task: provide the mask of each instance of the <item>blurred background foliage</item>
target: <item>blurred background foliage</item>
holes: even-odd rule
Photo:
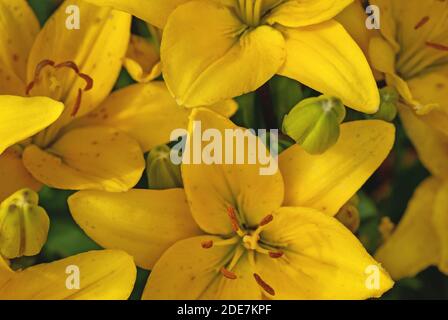
[[[358,194],[361,223],[357,235],[369,252],[373,253],[382,241],[379,227],[382,217],[389,217],[393,223],[398,223],[415,188],[429,174],[418,160],[417,156],[398,119],[394,121],[397,128],[396,144],[392,153],[382,166]],[[13,260],[14,268],[22,268],[39,263],[52,261],[90,250],[101,249],[98,245],[88,238],[72,219],[67,206],[67,197],[73,193],[44,187],[40,193],[40,203],[47,211],[51,220],[51,224],[48,241],[38,256]],[[294,81],[281,77],[275,77],[256,92],[236,98],[240,108],[232,120],[239,125],[250,128],[280,128],[284,116],[300,101],[305,98],[318,95],[316,92]],[[381,299],[448,299],[448,279],[434,267],[420,273],[417,277],[401,280]],[[60,4],[63,0],[28,0],[42,25]],[[143,291],[149,271],[139,269],[137,280],[131,299],[138,299]],[[150,34],[145,23],[135,19],[132,26],[132,32],[149,38]],[[130,85],[133,81],[127,72],[123,69],[114,90]],[[346,121],[364,119],[364,115],[347,108],[348,113]],[[291,145],[290,138],[281,137],[281,150]],[[148,188],[148,182],[145,173],[137,187]]]

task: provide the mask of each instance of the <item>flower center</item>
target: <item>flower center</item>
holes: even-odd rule
[[[248,25],[253,27],[259,25],[261,18],[262,14],[263,0],[238,0],[238,12],[242,20]]]
[[[57,62],[47,59],[38,63],[35,69],[34,77],[30,83],[26,86],[26,94],[34,96],[45,96],[65,103],[65,109],[63,114],[56,122],[46,129],[38,133],[33,139],[33,143],[42,147],[48,146],[54,139],[62,126],[69,122],[74,117],[77,115],[81,107],[83,97],[83,93],[92,89],[94,82],[90,76],[81,72],[79,68],[75,62],[69,61],[58,63]],[[73,91],[74,86],[79,85],[77,89]]]
[[[43,90],[44,94],[45,95],[60,101],[64,100],[64,96],[70,92],[64,92],[64,90],[71,90],[70,86],[64,86],[65,81],[70,78],[66,71],[72,71],[74,74],[85,82],[84,87],[78,88],[77,95],[74,105],[71,108],[71,116],[74,117],[78,112],[81,105],[83,92],[90,91],[93,87],[93,79],[88,75],[80,72],[79,67],[73,61],[66,61],[58,64],[51,60],[44,60],[37,64],[35,69],[34,78],[26,87],[26,94],[29,95],[34,90],[41,95]]]
[[[232,254],[232,256],[225,265],[220,268],[219,271],[223,277],[232,280],[238,279],[238,275],[232,271],[235,267],[240,259],[244,254],[248,254],[249,262],[253,271],[254,279],[263,290],[270,295],[275,296],[275,290],[267,283],[263,280],[259,273],[256,272],[255,258],[255,254],[261,254],[268,255],[270,258],[277,259],[284,257],[283,251],[276,249],[262,241],[261,236],[261,232],[273,221],[274,217],[271,213],[264,218],[263,218],[257,227],[253,229],[242,228],[242,224],[239,222],[237,213],[233,207],[229,207],[227,211],[235,236],[231,238],[215,242],[211,240],[202,242],[202,248],[206,249],[210,249],[216,246],[222,246],[237,245],[236,248]]]

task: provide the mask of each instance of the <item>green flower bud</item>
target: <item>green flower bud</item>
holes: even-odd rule
[[[155,148],[151,150],[147,158],[147,172],[149,187],[152,189],[161,189],[178,188],[183,186],[181,175],[180,166],[172,163],[170,156],[171,149],[167,145],[163,145]]]
[[[297,104],[285,118],[283,122],[283,132],[292,138],[310,154],[321,154],[336,143],[339,137],[340,131],[340,125],[345,118],[346,112],[344,105],[339,99],[333,97],[323,96],[306,99]]]
[[[372,119],[385,120],[383,121],[392,122],[396,117],[398,112],[397,108],[397,104],[399,99],[399,95],[395,88],[389,87],[385,87],[380,90],[381,102],[378,112],[369,117]]]
[[[38,197],[37,193],[29,189],[22,189],[3,201],[0,205],[0,254],[9,259],[25,256],[30,256],[37,255],[41,250],[47,239],[49,228],[49,218],[46,212],[43,208],[38,206]]]

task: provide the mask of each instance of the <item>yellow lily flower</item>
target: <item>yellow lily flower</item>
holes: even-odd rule
[[[179,104],[191,107],[211,104],[256,90],[277,73],[294,79],[324,94],[341,98],[345,105],[367,113],[375,113],[379,105],[379,95],[371,70],[363,53],[343,27],[332,19],[354,0],[337,1],[319,0],[215,0],[211,1],[191,0],[160,0],[156,1],[140,0],[119,1],[115,0],[87,0],[93,3],[112,6],[131,13],[164,30],[161,47],[162,70],[167,85]]]
[[[370,2],[379,7],[381,15],[381,37],[375,37],[370,41],[369,52],[373,67],[384,73],[388,85],[395,87],[401,95],[405,103],[412,107],[413,111],[431,126],[448,135],[448,106],[447,102],[448,98],[447,92],[448,84],[448,5],[447,1],[430,0],[426,1],[410,0],[374,0]]]
[[[12,270],[9,266],[8,258],[37,255],[46,241],[49,225],[49,220],[44,208],[38,206],[38,196],[34,191],[27,189],[17,191],[13,196],[0,203],[0,300],[27,299],[127,299],[132,291],[136,276],[136,268],[131,256],[121,251],[110,250],[98,251],[92,251],[47,264],[41,264],[22,270]]]
[[[272,299],[349,298],[359,299],[379,296],[392,287],[393,283],[378,263],[372,259],[352,233],[333,217],[339,210],[357,191],[388,155],[394,140],[394,126],[381,121],[372,120],[359,122],[344,123],[341,127],[341,137],[335,146],[323,155],[313,157],[296,145],[281,154],[279,160],[280,170],[273,175],[259,175],[261,164],[182,164],[182,176],[185,189],[151,190],[131,190],[125,193],[115,194],[99,191],[81,191],[70,197],[68,202],[74,219],[90,237],[104,247],[124,250],[133,256],[139,266],[152,270],[143,297],[148,299],[259,299],[263,297]],[[200,120],[203,130],[212,129],[221,132],[238,129],[231,121],[207,109],[197,108],[191,113],[187,146],[191,146],[201,133],[193,129],[194,122]],[[378,270],[378,287],[368,287],[366,271],[369,266]],[[258,144],[259,152],[267,152],[263,145]]]
[[[125,13],[95,6],[79,1],[65,1],[40,31],[35,16],[26,1],[22,0],[12,3],[6,0],[0,0],[0,7],[3,29],[0,38],[3,47],[2,54],[5,58],[0,60],[0,69],[4,75],[0,93],[19,95],[44,96],[64,103],[63,111],[55,118],[53,113],[47,115],[45,105],[39,110],[39,118],[48,125],[50,119],[54,122],[47,128],[38,132],[22,132],[29,133],[21,138],[32,138],[20,142],[13,153],[9,152],[6,160],[2,159],[2,171],[7,172],[1,187],[3,195],[15,191],[9,183],[14,175],[27,175],[23,170],[29,171],[36,180],[49,186],[62,189],[74,189],[95,188],[112,191],[123,191],[133,187],[138,182],[145,165],[141,149],[138,142],[114,128],[106,127],[89,127],[76,130],[64,131],[65,127],[75,119],[87,114],[95,108],[109,95],[120,70],[129,39],[131,16]],[[17,135],[22,134],[16,123],[8,120],[8,113],[14,112],[16,122],[29,123],[29,114],[23,111],[23,99],[6,100],[8,109],[2,108],[0,119],[9,131],[17,130]],[[69,30],[66,26],[67,15],[65,11],[68,5],[76,5],[83,14],[83,27],[78,30]],[[11,169],[20,169],[20,174]],[[40,100],[49,105],[48,100]]]
[[[86,300],[127,299],[131,294],[136,277],[136,269],[132,257],[122,251],[110,250],[103,250],[84,253],[54,262],[46,264],[41,264],[19,271],[13,271],[8,265],[7,261],[0,256],[0,300],[49,300],[72,299]],[[76,266],[80,272],[80,285],[79,289],[67,287],[67,280],[70,275],[66,272],[72,266]]]
[[[148,25],[153,37],[152,42],[149,41],[143,37],[132,34],[124,62],[124,66],[132,78],[137,82],[142,83],[146,83],[157,78],[162,74],[160,58],[160,44],[161,30],[160,30]]]
[[[447,196],[445,186],[448,176],[447,98],[448,74],[448,2],[431,0],[426,1],[408,0],[373,0],[369,3],[379,6],[381,16],[381,26],[379,35],[372,32],[357,33],[356,39],[369,54],[373,67],[384,73],[387,84],[396,88],[402,98],[399,108],[400,117],[408,135],[417,149],[420,159],[433,175],[422,183],[415,192],[402,219],[393,233],[378,250],[375,256],[389,272],[394,279],[412,277],[429,266],[436,265],[443,273],[448,273],[448,234],[446,230],[448,216],[444,207]],[[364,27],[364,17],[354,21],[341,17],[341,21],[352,30],[360,30]]]
[[[437,266],[441,272],[448,274],[448,188],[448,138],[438,130],[430,127],[406,106],[400,106],[400,113],[402,121],[419,154],[420,159],[433,175],[422,182],[415,192],[402,219],[393,233],[374,255],[385,267],[394,279],[399,279],[414,276],[431,265]]]

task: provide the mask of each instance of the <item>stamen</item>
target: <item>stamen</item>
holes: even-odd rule
[[[272,214],[267,215],[265,218],[263,218],[259,225],[261,227],[266,225],[273,221],[274,218]]]
[[[213,248],[213,241],[211,240],[207,241],[203,241],[201,244],[202,248],[207,249],[211,248],[212,246]]]
[[[238,236],[236,236],[231,238],[218,241],[208,240],[210,241],[203,241],[201,244],[201,245],[204,249],[208,249],[212,247],[225,246],[232,245],[237,243],[240,241],[240,237]]]
[[[284,254],[284,252],[280,251],[276,252],[270,251],[269,254],[270,257],[276,259],[281,258]]]
[[[273,296],[275,295],[275,293],[274,289],[270,286],[256,273],[253,274],[253,275],[256,281],[261,288],[269,294]]]
[[[75,104],[74,105],[73,110],[71,114],[72,117],[76,116],[80,108],[82,100],[82,89],[78,89],[78,92]]]
[[[237,278],[236,274],[226,269],[227,268],[222,267],[220,270],[221,274],[225,277],[232,280],[236,280]]]
[[[420,28],[427,23],[430,19],[430,17],[428,16],[423,17],[415,26],[414,29],[416,30]]]
[[[38,81],[40,76],[41,71],[47,66],[50,66],[54,67],[55,63],[54,61],[46,59],[38,63],[36,67],[34,75],[34,79],[27,85],[26,90],[26,95],[29,95],[30,92]]]
[[[437,50],[446,51],[448,51],[448,46],[436,43],[430,42],[428,42],[427,40],[426,45]]]
[[[235,210],[233,207],[229,207],[227,210],[228,215],[231,221],[233,231],[236,232],[238,232],[240,229],[236,215]]]
[[[71,115],[72,117],[77,115],[81,106],[82,98],[83,91],[88,91],[92,89],[94,84],[94,80],[88,75],[80,72],[80,70],[76,63],[72,61],[67,61],[57,64],[51,60],[42,60],[36,67],[34,79],[27,85],[26,90],[26,94],[28,95],[38,81],[41,72],[43,68],[49,65],[55,68],[55,69],[68,68],[74,71],[79,78],[83,79],[86,83],[84,89],[78,89],[78,93],[76,99]]]
[[[78,66],[72,61],[68,61],[60,63],[55,66],[56,69],[63,68],[65,67],[71,69],[77,74],[81,73],[80,72]]]
[[[79,73],[78,76],[84,80],[85,80],[86,84],[84,91],[88,91],[92,89],[93,87],[94,82],[92,78],[86,74],[82,73]]]

